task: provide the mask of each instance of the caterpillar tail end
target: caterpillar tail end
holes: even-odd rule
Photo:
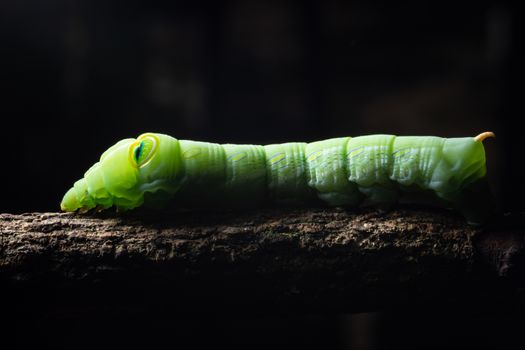
[[[494,133],[491,131],[488,131],[481,133],[473,138],[476,141],[483,142],[485,139],[490,138],[494,138],[496,137]]]

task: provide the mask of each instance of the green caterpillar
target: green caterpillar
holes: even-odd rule
[[[383,205],[405,200],[416,202],[430,198],[446,206],[458,209],[471,221],[480,222],[487,213],[487,206],[481,204],[477,183],[484,183],[486,172],[485,152],[482,142],[486,137],[494,137],[493,132],[486,132],[474,137],[452,138],[382,135],[336,138],[310,143],[297,142],[267,145],[249,145],[219,144],[176,139],[165,134],[145,133],[137,138],[121,140],[103,153],[101,157],[65,195],[61,203],[62,211],[82,211],[107,209],[114,206],[119,210],[128,210],[144,205],[154,205],[171,201],[178,207],[197,207],[205,205],[234,206],[258,205],[269,201],[282,202],[300,202],[319,201],[331,206],[355,206],[367,203]]]

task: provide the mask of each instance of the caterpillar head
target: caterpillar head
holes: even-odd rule
[[[154,202],[158,198],[170,197],[177,191],[178,187],[181,165],[179,144],[177,140],[167,135],[152,133],[144,133],[136,139],[125,139],[118,142],[103,153],[99,161],[92,166],[74,185],[64,196],[60,206],[63,211],[86,211],[94,208],[105,209],[114,206],[121,210],[128,210],[142,205],[145,200]]]

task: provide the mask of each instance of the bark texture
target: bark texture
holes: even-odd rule
[[[143,308],[163,310],[192,311],[228,308],[256,310],[291,308],[332,310],[340,312],[370,311],[395,306],[436,301],[464,301],[505,296],[511,298],[520,295],[524,266],[524,235],[519,223],[510,227],[475,227],[467,225],[462,218],[450,212],[431,209],[406,208],[387,212],[365,209],[358,211],[320,209],[266,209],[258,211],[229,213],[196,212],[171,214],[161,213],[108,214],[86,215],[59,213],[0,214],[0,284],[20,308],[49,307],[58,310],[82,310],[105,307]]]

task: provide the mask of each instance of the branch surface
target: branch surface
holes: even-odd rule
[[[58,309],[89,309],[95,307],[154,308],[166,310],[192,311],[228,308],[305,308],[351,312],[376,310],[387,307],[444,300],[460,301],[519,294],[523,274],[524,238],[522,228],[480,228],[467,225],[462,218],[450,212],[431,209],[407,208],[386,212],[368,210],[319,209],[267,209],[256,211],[221,213],[198,212],[188,213],[149,213],[84,215],[61,213],[0,214],[0,281],[5,291],[28,308],[45,305]]]

